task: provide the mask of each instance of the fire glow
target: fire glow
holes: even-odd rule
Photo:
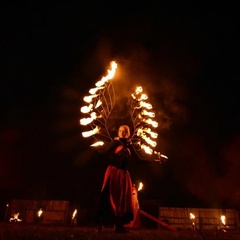
[[[113,102],[114,100],[110,95],[109,91],[110,87],[111,86],[109,81],[115,76],[117,65],[115,61],[110,62],[110,68],[107,75],[103,77],[100,81],[96,82],[95,87],[90,89],[89,92],[92,95],[86,96],[85,95],[82,99],[90,105],[81,107],[80,111],[85,114],[88,114],[88,117],[80,119],[80,124],[86,126],[88,125],[92,127],[93,130],[82,132],[82,136],[84,137],[88,137],[93,136],[96,134],[100,134],[100,127],[96,125],[95,120],[100,119],[104,119],[98,122],[104,126],[106,122],[105,122],[107,118],[110,114],[110,106],[113,106]],[[109,97],[107,99],[105,96],[105,91],[107,92]],[[91,145],[94,146],[100,146],[101,144],[100,145],[96,144]]]
[[[40,208],[38,212],[37,211],[37,216],[40,218],[42,216],[43,212],[44,211]]]
[[[72,220],[76,218],[77,213],[77,209],[75,209],[72,215]]]
[[[143,188],[143,184],[144,183],[140,182],[138,187],[138,191],[141,191]]]
[[[80,120],[80,124],[92,128],[88,131],[82,132],[82,137],[92,137],[97,141],[90,146],[93,147],[98,147],[104,145],[103,139],[109,142],[113,141],[108,128],[108,119],[115,105],[115,92],[112,79],[115,77],[118,64],[114,60],[110,64],[110,69],[106,71],[109,73],[100,80],[96,82],[94,87],[89,90],[89,95],[83,97],[84,102],[89,104],[80,108],[81,113],[88,115]],[[155,116],[155,112],[151,110],[154,107],[149,102],[149,97],[143,90],[143,86],[137,86],[129,96],[131,100],[126,107],[130,107],[130,114],[133,127],[132,136],[128,139],[132,143],[135,150],[142,153],[144,152],[149,155],[156,154],[159,159],[161,153],[152,150],[157,146],[156,140],[159,134],[153,132],[151,128],[158,128],[158,122],[154,120]],[[168,159],[165,155],[161,155],[161,157]]]
[[[226,217],[223,215],[222,214],[221,218],[220,218],[223,225],[226,225]]]
[[[14,216],[10,218],[9,221],[12,222],[21,222],[22,220],[18,218],[19,216],[19,212],[12,215]]]

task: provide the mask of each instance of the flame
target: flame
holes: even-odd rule
[[[95,87],[90,89],[89,92],[92,95],[88,96],[86,96],[82,99],[86,102],[91,103],[94,98],[94,104],[89,104],[89,106],[84,106],[80,109],[82,113],[90,113],[90,117],[80,119],[80,123],[81,125],[85,125],[92,124],[93,121],[97,118],[103,118],[103,115],[98,115],[94,112],[92,112],[94,108],[95,109],[96,109],[102,105],[102,101],[98,97],[102,94],[97,92],[105,88],[104,84],[108,81],[114,77],[117,67],[117,65],[115,61],[113,61],[110,63],[111,69],[108,70],[108,74],[95,84],[97,86]],[[97,126],[96,128],[90,131],[82,132],[83,137],[89,137],[97,133],[99,133],[100,127]]]
[[[155,117],[155,113],[153,112],[149,112],[145,110],[144,109],[141,113],[142,115],[147,116],[154,118]]]
[[[226,225],[226,218],[223,214],[221,217],[221,221],[223,225]]]
[[[93,106],[93,104],[88,105],[90,106],[83,106],[80,111],[83,113],[88,113],[92,110]]]
[[[144,183],[140,182],[138,187],[138,191],[142,190],[143,186],[143,184]]]
[[[152,120],[153,119],[147,118],[149,119],[143,119],[143,121],[151,125],[156,128],[157,126],[158,128],[158,123],[157,122]]]
[[[95,88],[91,88],[89,91],[90,94],[96,94],[97,91],[101,89],[104,89],[104,87],[97,87]]]
[[[75,209],[72,215],[72,219],[74,219],[75,218],[77,213],[77,209]]]
[[[99,99],[95,107],[96,108],[97,108],[102,105],[102,101],[100,100]]]
[[[158,144],[156,142],[152,140],[143,133],[143,134],[140,135],[142,138],[143,139],[149,144],[153,147],[154,147]]]
[[[153,151],[150,147],[145,145],[146,144],[142,144],[141,147],[147,154],[152,154],[153,152]]]
[[[149,103],[143,102],[145,101],[140,101],[140,107],[143,107],[148,109],[152,109],[152,105]]]
[[[195,219],[195,215],[192,213],[190,213],[190,219]]]
[[[96,119],[97,117],[96,113],[94,112],[91,113],[89,118],[86,118],[80,119],[80,124],[82,125],[86,125],[90,123]]]
[[[140,85],[139,88],[138,86],[135,90],[135,91],[136,92],[131,94],[132,98],[137,100],[138,101],[147,100],[148,98],[149,97],[145,94],[143,94],[140,95],[141,92],[142,94],[143,89]]]
[[[142,135],[140,134],[147,133],[153,138],[157,138],[158,134],[154,132],[152,132],[150,128],[139,128],[137,132],[137,135],[140,136]]]
[[[99,95],[95,94],[94,95],[86,96],[83,98],[84,101],[89,103],[92,102],[92,99],[97,97]]]
[[[139,86],[137,87],[136,88],[135,92],[137,95],[143,91],[143,88],[141,86]]]
[[[41,216],[43,212],[41,208],[40,208],[37,214],[39,218],[40,216],[41,218]]]
[[[94,147],[105,145],[104,144],[104,142],[103,141],[99,141],[97,142],[96,142],[89,146]]]
[[[111,69],[109,70],[108,71],[108,75],[103,77],[102,79],[95,84],[97,87],[100,87],[104,85],[105,83],[106,82],[114,77],[117,67],[117,65],[115,61],[113,61],[109,64],[111,65]]]
[[[22,221],[22,220],[18,218],[19,214],[19,212],[12,215],[14,216],[8,220],[11,222],[18,222]]]
[[[87,131],[86,132],[82,132],[82,136],[85,137],[89,137],[95,134],[99,133],[100,129],[100,127],[96,126],[93,130]]]

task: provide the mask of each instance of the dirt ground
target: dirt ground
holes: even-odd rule
[[[125,234],[114,233],[113,228],[107,228],[101,233],[97,233],[95,227],[71,226],[73,225],[65,226],[53,226],[38,224],[10,223],[0,222],[0,240],[16,240],[20,239],[29,240],[91,240],[122,240],[120,239],[129,240],[200,240],[204,239],[215,240],[240,240],[240,232],[233,232],[211,231],[201,233],[197,231],[188,230],[176,231],[165,230],[151,229],[129,229],[129,233]]]

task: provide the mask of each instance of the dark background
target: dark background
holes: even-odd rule
[[[157,113],[159,125],[158,149],[170,158],[164,164],[154,163],[134,163],[130,170],[135,183],[142,181],[145,186],[139,197],[142,201],[148,199],[161,199],[163,206],[208,207],[239,207],[240,192],[239,187],[240,159],[239,88],[239,57],[238,18],[237,7],[230,4],[205,4],[163,3],[117,2],[105,5],[96,1],[90,3],[45,5],[41,4],[22,4],[6,5],[1,8],[0,64],[1,68],[0,105],[1,112],[0,125],[0,199],[1,209],[11,198],[32,199],[65,199],[89,209],[95,202],[101,186],[104,170],[106,166],[104,159],[100,159],[89,146],[91,139],[83,139],[81,135],[82,129],[79,123],[81,116],[79,108],[83,105],[82,98],[95,83],[105,75],[111,60],[116,60],[119,65],[119,94],[124,95],[137,84],[141,84],[148,94]],[[120,109],[125,107],[119,104]]]

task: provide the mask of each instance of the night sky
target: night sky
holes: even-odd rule
[[[140,199],[162,199],[164,206],[207,207],[239,207],[240,191],[240,134],[239,57],[239,31],[237,7],[229,4],[225,5],[201,4],[163,3],[142,4],[138,2],[130,4],[117,2],[106,5],[92,1],[87,4],[28,5],[18,4],[1,7],[1,47],[0,62],[1,70],[0,103],[1,114],[0,123],[0,205],[12,198],[31,199],[62,199],[88,207],[94,202],[99,192],[106,164],[89,146],[91,139],[83,139],[81,135],[82,129],[79,123],[81,116],[79,108],[83,105],[83,97],[94,84],[106,74],[110,61],[116,60],[119,65],[120,94],[124,94],[136,85],[141,84],[148,94],[157,113],[159,125],[158,149],[170,158],[164,164],[135,162],[130,169],[134,182],[142,181],[145,187],[141,194]]]

